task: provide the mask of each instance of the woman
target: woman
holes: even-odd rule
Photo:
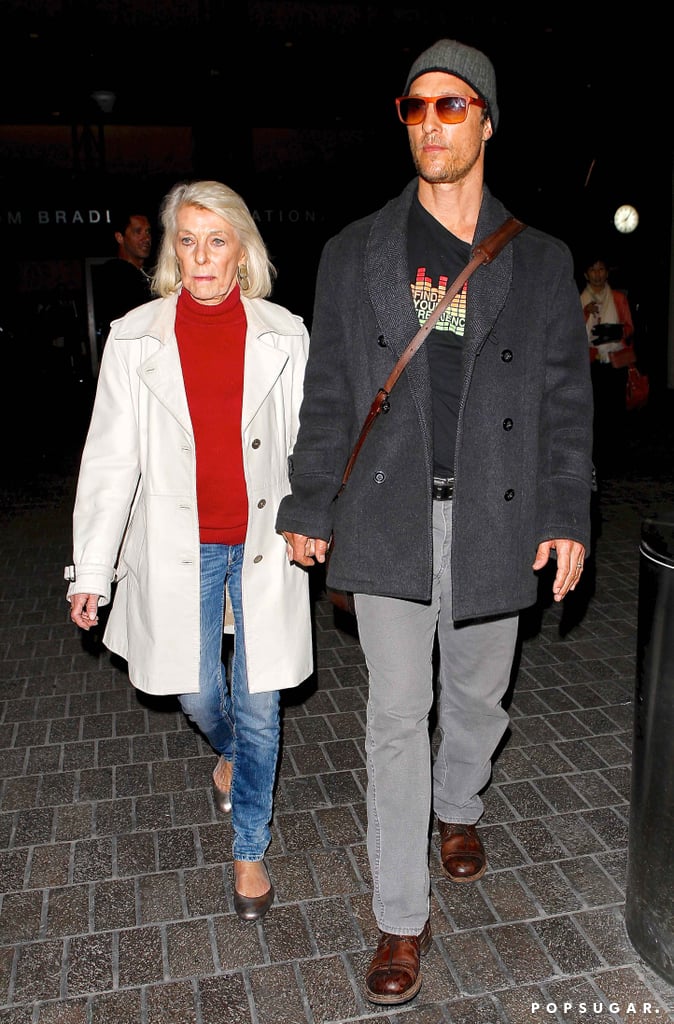
[[[633,344],[634,326],[627,296],[623,292],[610,287],[608,265],[604,259],[591,257],[585,264],[584,271],[586,285],[581,294],[580,299],[586,323],[590,355],[594,405],[594,463],[599,472],[621,465],[626,429],[626,410],[627,358],[634,360]]]
[[[632,344],[634,329],[630,307],[626,295],[620,290],[611,288],[608,281],[609,273],[607,263],[602,259],[593,259],[586,264],[584,271],[586,285],[581,294],[581,302],[588,332],[588,339],[590,346],[597,349],[596,357],[602,364],[610,363],[611,352],[619,351]]]
[[[131,682],[146,693],[176,694],[183,710],[220,756],[212,779],[217,807],[233,814],[234,906],[241,921],[256,921],[267,912],[275,894],[265,866],[280,736],[279,689],[299,685],[313,670],[307,576],[288,564],[284,540],[274,529],[277,506],[289,489],[287,460],[296,436],[309,339],[303,320],[264,298],[271,293],[273,269],[255,223],[241,197],[220,182],[200,181],[175,186],[162,201],[161,218],[163,234],[152,288],[160,297],[114,321],[104,350],[93,413],[83,453],[74,511],[74,564],[67,572],[72,621],[85,630],[97,623],[97,608],[110,601],[112,580],[117,587],[104,636],[105,646],[127,660]],[[221,655],[223,629],[229,630],[233,621],[234,648],[228,686]]]

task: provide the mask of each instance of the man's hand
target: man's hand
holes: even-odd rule
[[[311,566],[316,562],[325,563],[327,550],[330,543],[320,538],[310,538],[302,534],[282,532],[282,535],[286,542],[289,561],[305,566]]]
[[[548,563],[551,550],[555,549],[557,557],[557,570],[552,588],[555,601],[560,602],[568,592],[574,590],[580,579],[584,567],[585,549],[583,545],[577,542],[566,539],[555,539],[541,543],[538,547],[536,558],[532,566],[535,571],[541,569]]]

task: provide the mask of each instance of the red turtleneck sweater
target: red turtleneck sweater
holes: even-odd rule
[[[175,328],[196,448],[197,498],[201,543],[240,544],[245,540],[248,506],[243,464],[241,429],[246,318],[237,284],[224,301],[217,305],[200,305],[184,288],[178,297]]]

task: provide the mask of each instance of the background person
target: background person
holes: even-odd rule
[[[622,291],[611,287],[609,283],[609,268],[606,260],[594,254],[586,260],[583,268],[586,285],[581,293],[580,300],[585,319],[589,345],[594,403],[594,441],[593,458],[598,474],[620,467],[624,462],[627,421],[626,401],[627,365],[614,365],[614,359],[626,349],[633,351],[634,326],[631,310],[626,294]]]
[[[152,299],[151,278],[148,268],[152,245],[152,230],[150,220],[145,212],[139,212],[137,205],[120,207],[113,213],[113,229],[117,250],[116,256],[94,269],[94,311],[101,352],[107,336],[111,322],[137,306]]]
[[[552,591],[557,602],[578,584],[590,535],[591,442],[592,400],[585,333],[569,249],[559,240],[528,227],[489,264],[478,268],[398,380],[388,412],[376,419],[343,493],[334,501],[346,463],[375,394],[431,308],[468,260],[471,247],[501,226],[509,213],[484,185],[485,148],[499,122],[494,68],[483,52],[446,38],[427,49],[413,64],[397,107],[406,129],[418,177],[381,210],[346,227],[326,245],[320,262],[300,430],[291,461],[291,494],[282,500],[276,525],[288,538],[289,556],[301,565],[324,561],[330,537],[335,539],[326,581],[332,588],[354,591],[359,635],[369,672],[366,744],[368,783],[368,850],[373,882],[373,909],[380,931],[379,944],[366,973],[365,992],[374,1004],[400,1004],[414,997],[421,986],[420,955],[430,946],[428,838],[431,809],[437,814],[443,873],[454,882],[468,884],[483,876],[488,861],[476,824],[484,810],[480,795],[490,779],[491,758],[509,723],[501,701],[509,684],[518,628],[518,610],[536,602],[539,571],[557,556]],[[440,743],[432,772],[428,715],[433,703],[433,651],[436,635],[440,654],[438,712]]]
[[[273,270],[255,223],[241,197],[219,181],[199,181],[175,186],[164,199],[161,215],[163,235],[153,284],[160,298],[137,308],[113,324],[103,357],[91,422],[82,457],[74,511],[74,565],[68,569],[72,621],[85,630],[97,622],[97,607],[110,601],[112,580],[118,584],[103,639],[108,648],[127,660],[131,682],[146,693],[176,694],[183,710],[220,755],[212,784],[219,809],[232,812],[234,905],[241,920],[258,920],[273,902],[273,889],[263,858],[267,848],[279,744],[279,689],[296,686],[311,674],[313,665],[307,576],[288,565],[284,543],[273,527],[280,499],[289,489],[287,460],[296,435],[308,341],[303,320],[268,300]],[[234,650],[229,681],[221,657],[226,597],[234,619]]]

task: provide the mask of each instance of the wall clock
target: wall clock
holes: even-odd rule
[[[619,232],[624,233],[630,233],[635,230],[639,222],[639,216],[637,211],[631,204],[624,204],[617,208],[614,215],[614,225]]]

